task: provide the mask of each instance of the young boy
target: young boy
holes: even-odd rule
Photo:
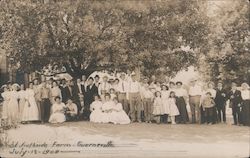
[[[205,112],[205,120],[207,123],[208,124],[212,124],[213,120],[213,109],[215,105],[215,103],[213,99],[212,100],[212,95],[209,91],[208,93],[207,91],[206,96],[203,101],[202,103],[202,107]]]

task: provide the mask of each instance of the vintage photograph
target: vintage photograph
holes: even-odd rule
[[[250,7],[249,0],[0,0],[0,157],[7,158],[75,158],[187,158],[250,158]]]

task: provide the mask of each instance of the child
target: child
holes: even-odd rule
[[[171,122],[172,124],[176,124],[175,120],[175,116],[178,116],[179,114],[179,113],[176,103],[176,98],[175,93],[176,92],[172,91],[171,90],[168,102],[169,104],[169,114],[171,118]]]
[[[117,97],[116,93],[114,88],[111,88],[110,91],[111,100],[112,100],[116,97]]]
[[[122,104],[117,102],[119,101],[118,100],[116,96],[113,100],[115,104],[114,105],[112,109],[112,112],[110,113],[111,117],[110,116],[111,120],[109,121],[115,124],[129,124],[130,122],[130,120],[128,116],[125,112],[122,107]]]
[[[152,114],[153,110],[152,107],[154,94],[153,93],[149,88],[149,85],[145,85],[145,89],[142,93],[142,99],[144,110],[145,121],[148,123],[151,123],[152,118]]]
[[[100,102],[100,97],[99,95],[95,95],[94,98],[94,102],[91,103],[90,108],[91,113],[90,116],[90,122],[101,123],[103,122],[103,117],[104,119],[103,115],[104,117],[102,110],[102,105],[103,105],[101,101]],[[106,120],[105,122],[107,122]]]
[[[212,94],[209,92],[207,92],[205,97],[202,103],[202,107],[205,112],[205,119],[207,123],[208,124],[212,124],[213,120],[213,109],[215,105],[215,103],[213,99],[212,98]]]
[[[163,102],[162,115],[163,113],[161,121],[164,123],[168,123],[168,114],[170,113],[169,110],[170,109],[169,106],[168,101],[169,97],[169,93],[168,88],[169,90],[168,86],[164,85],[161,86],[162,88],[161,92],[162,104]]]
[[[156,91],[155,93],[155,97],[153,105],[153,114],[155,118],[156,122],[157,123],[159,124],[160,123],[160,119],[162,112],[162,108],[163,104],[162,102],[161,95],[160,91]]]
[[[102,118],[102,123],[108,123],[112,121],[110,121],[111,119],[111,115],[110,115],[112,111],[112,107],[113,108],[115,103],[111,100],[111,96],[108,92],[105,96],[105,101],[102,106],[103,117]]]

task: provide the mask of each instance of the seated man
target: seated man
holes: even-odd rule
[[[65,111],[66,116],[66,120],[69,121],[75,121],[77,118],[78,111],[77,106],[75,103],[74,104],[71,98],[69,99],[68,100],[66,106],[66,113]]]

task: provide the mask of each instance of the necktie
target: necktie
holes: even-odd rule
[[[122,82],[122,89],[124,93],[124,82]]]

